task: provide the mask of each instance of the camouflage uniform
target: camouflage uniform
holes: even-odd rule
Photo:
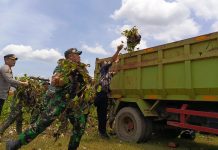
[[[72,110],[74,109],[68,107],[69,103],[66,98],[66,94],[70,94],[70,99],[74,98],[77,94],[79,97],[82,93],[82,91],[78,93],[78,89],[82,89],[85,83],[84,84],[83,76],[76,70],[74,70],[71,75],[73,79],[69,85],[60,88],[56,88],[55,91],[52,96],[46,97],[51,99],[47,100],[49,102],[47,106],[46,110],[43,111],[38,118],[35,123],[32,124],[31,127],[19,135],[20,146],[23,145],[27,144],[30,142],[47,128],[58,116],[64,112],[66,112],[66,117],[69,119],[73,126],[72,134],[70,140],[68,147],[69,150],[76,150],[79,145],[81,138],[84,133],[85,128],[88,114],[84,114],[82,108],[78,110]],[[57,68],[56,66],[55,72],[61,72],[61,69],[59,65]]]

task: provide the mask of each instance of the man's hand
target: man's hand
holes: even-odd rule
[[[28,81],[24,81],[26,82],[19,82],[22,84],[20,85],[27,86],[29,85]]]
[[[112,63],[115,62],[116,58],[117,59],[119,53],[123,47],[125,45],[121,44],[118,46],[117,47],[117,51],[116,52],[112,57],[111,61]]]

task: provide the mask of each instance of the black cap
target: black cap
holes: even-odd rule
[[[65,58],[67,58],[69,54],[73,53],[76,54],[81,55],[82,53],[82,51],[79,51],[75,48],[71,48],[67,50],[66,50],[64,54],[65,56]]]
[[[18,60],[18,58],[13,54],[8,54],[4,56],[4,59],[9,58],[14,60]]]

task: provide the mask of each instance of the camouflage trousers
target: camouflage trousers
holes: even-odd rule
[[[10,113],[6,120],[1,123],[0,128],[0,133],[1,135],[4,134],[5,130],[16,121],[16,128],[17,134],[20,134],[22,131],[22,123],[23,119],[22,104],[18,103],[16,106],[12,104]]]
[[[55,93],[52,98],[53,99],[50,99],[46,109],[42,112],[41,113],[37,119],[31,126],[31,127],[19,135],[19,141],[20,139],[22,145],[28,144],[30,142],[46,129],[49,125],[50,126],[55,119],[66,110],[67,104],[65,100],[65,94],[63,93]],[[83,114],[78,112],[73,113],[71,109],[70,109],[68,110],[67,111],[67,116],[65,116],[69,119],[73,126],[72,132],[68,147],[69,150],[76,150],[79,145],[81,138],[84,133],[87,120],[87,114]]]
[[[16,130],[17,134],[20,134],[22,131],[23,114],[23,109],[25,106],[20,102],[16,104],[15,103],[13,100],[11,103],[11,108],[10,108],[11,110],[8,117],[7,118],[7,119],[2,122],[0,126],[0,134],[3,135],[6,129],[10,126],[16,121]],[[43,109],[45,109],[45,106],[36,108],[32,109],[31,113],[30,122],[31,124],[35,122],[38,116]]]

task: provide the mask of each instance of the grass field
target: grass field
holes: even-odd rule
[[[214,136],[205,135],[197,134],[197,138],[193,141],[180,139],[179,138],[173,139],[167,139],[163,137],[154,137],[149,141],[146,143],[141,143],[139,144],[120,141],[116,136],[111,136],[110,140],[105,140],[100,138],[97,134],[97,132],[94,132],[88,135],[87,132],[83,137],[80,145],[79,150],[169,150],[173,149],[180,150],[218,150],[218,137]],[[43,133],[30,143],[29,145],[23,146],[21,150],[66,150],[67,148],[68,143],[69,139],[69,134],[66,135],[61,137],[55,142],[53,137],[48,134],[44,133]],[[0,144],[0,150],[4,150],[5,144],[4,140],[11,138],[15,138],[16,137],[15,132],[10,132],[13,130],[11,130],[5,134],[4,139]],[[176,148],[172,148],[168,147],[168,142],[174,142],[178,143],[179,146]]]
[[[139,143],[141,144],[134,143],[124,142],[120,140],[115,136],[111,136],[110,140],[104,140],[99,137],[97,133],[97,121],[98,120],[94,119],[91,121],[93,125],[87,126],[86,133],[83,137],[81,141],[80,146],[78,150],[173,150],[171,149],[180,150],[218,150],[218,136],[205,135],[197,134],[195,141],[188,140],[184,140],[179,138],[173,139],[168,139],[164,137],[154,137],[146,143]],[[61,137],[55,142],[53,137],[51,136],[52,130],[47,129],[44,133],[40,135],[29,144],[25,146],[23,146],[21,150],[67,150],[68,142],[70,137],[69,133]],[[0,150],[5,150],[5,141],[11,138],[13,139],[16,138],[16,134],[14,125],[8,129],[5,133],[0,144]],[[3,114],[0,118],[1,123],[7,116],[9,111],[10,111],[9,107],[9,102],[6,103]],[[179,146],[176,148],[172,148],[168,147],[168,142],[173,142],[178,143]]]

